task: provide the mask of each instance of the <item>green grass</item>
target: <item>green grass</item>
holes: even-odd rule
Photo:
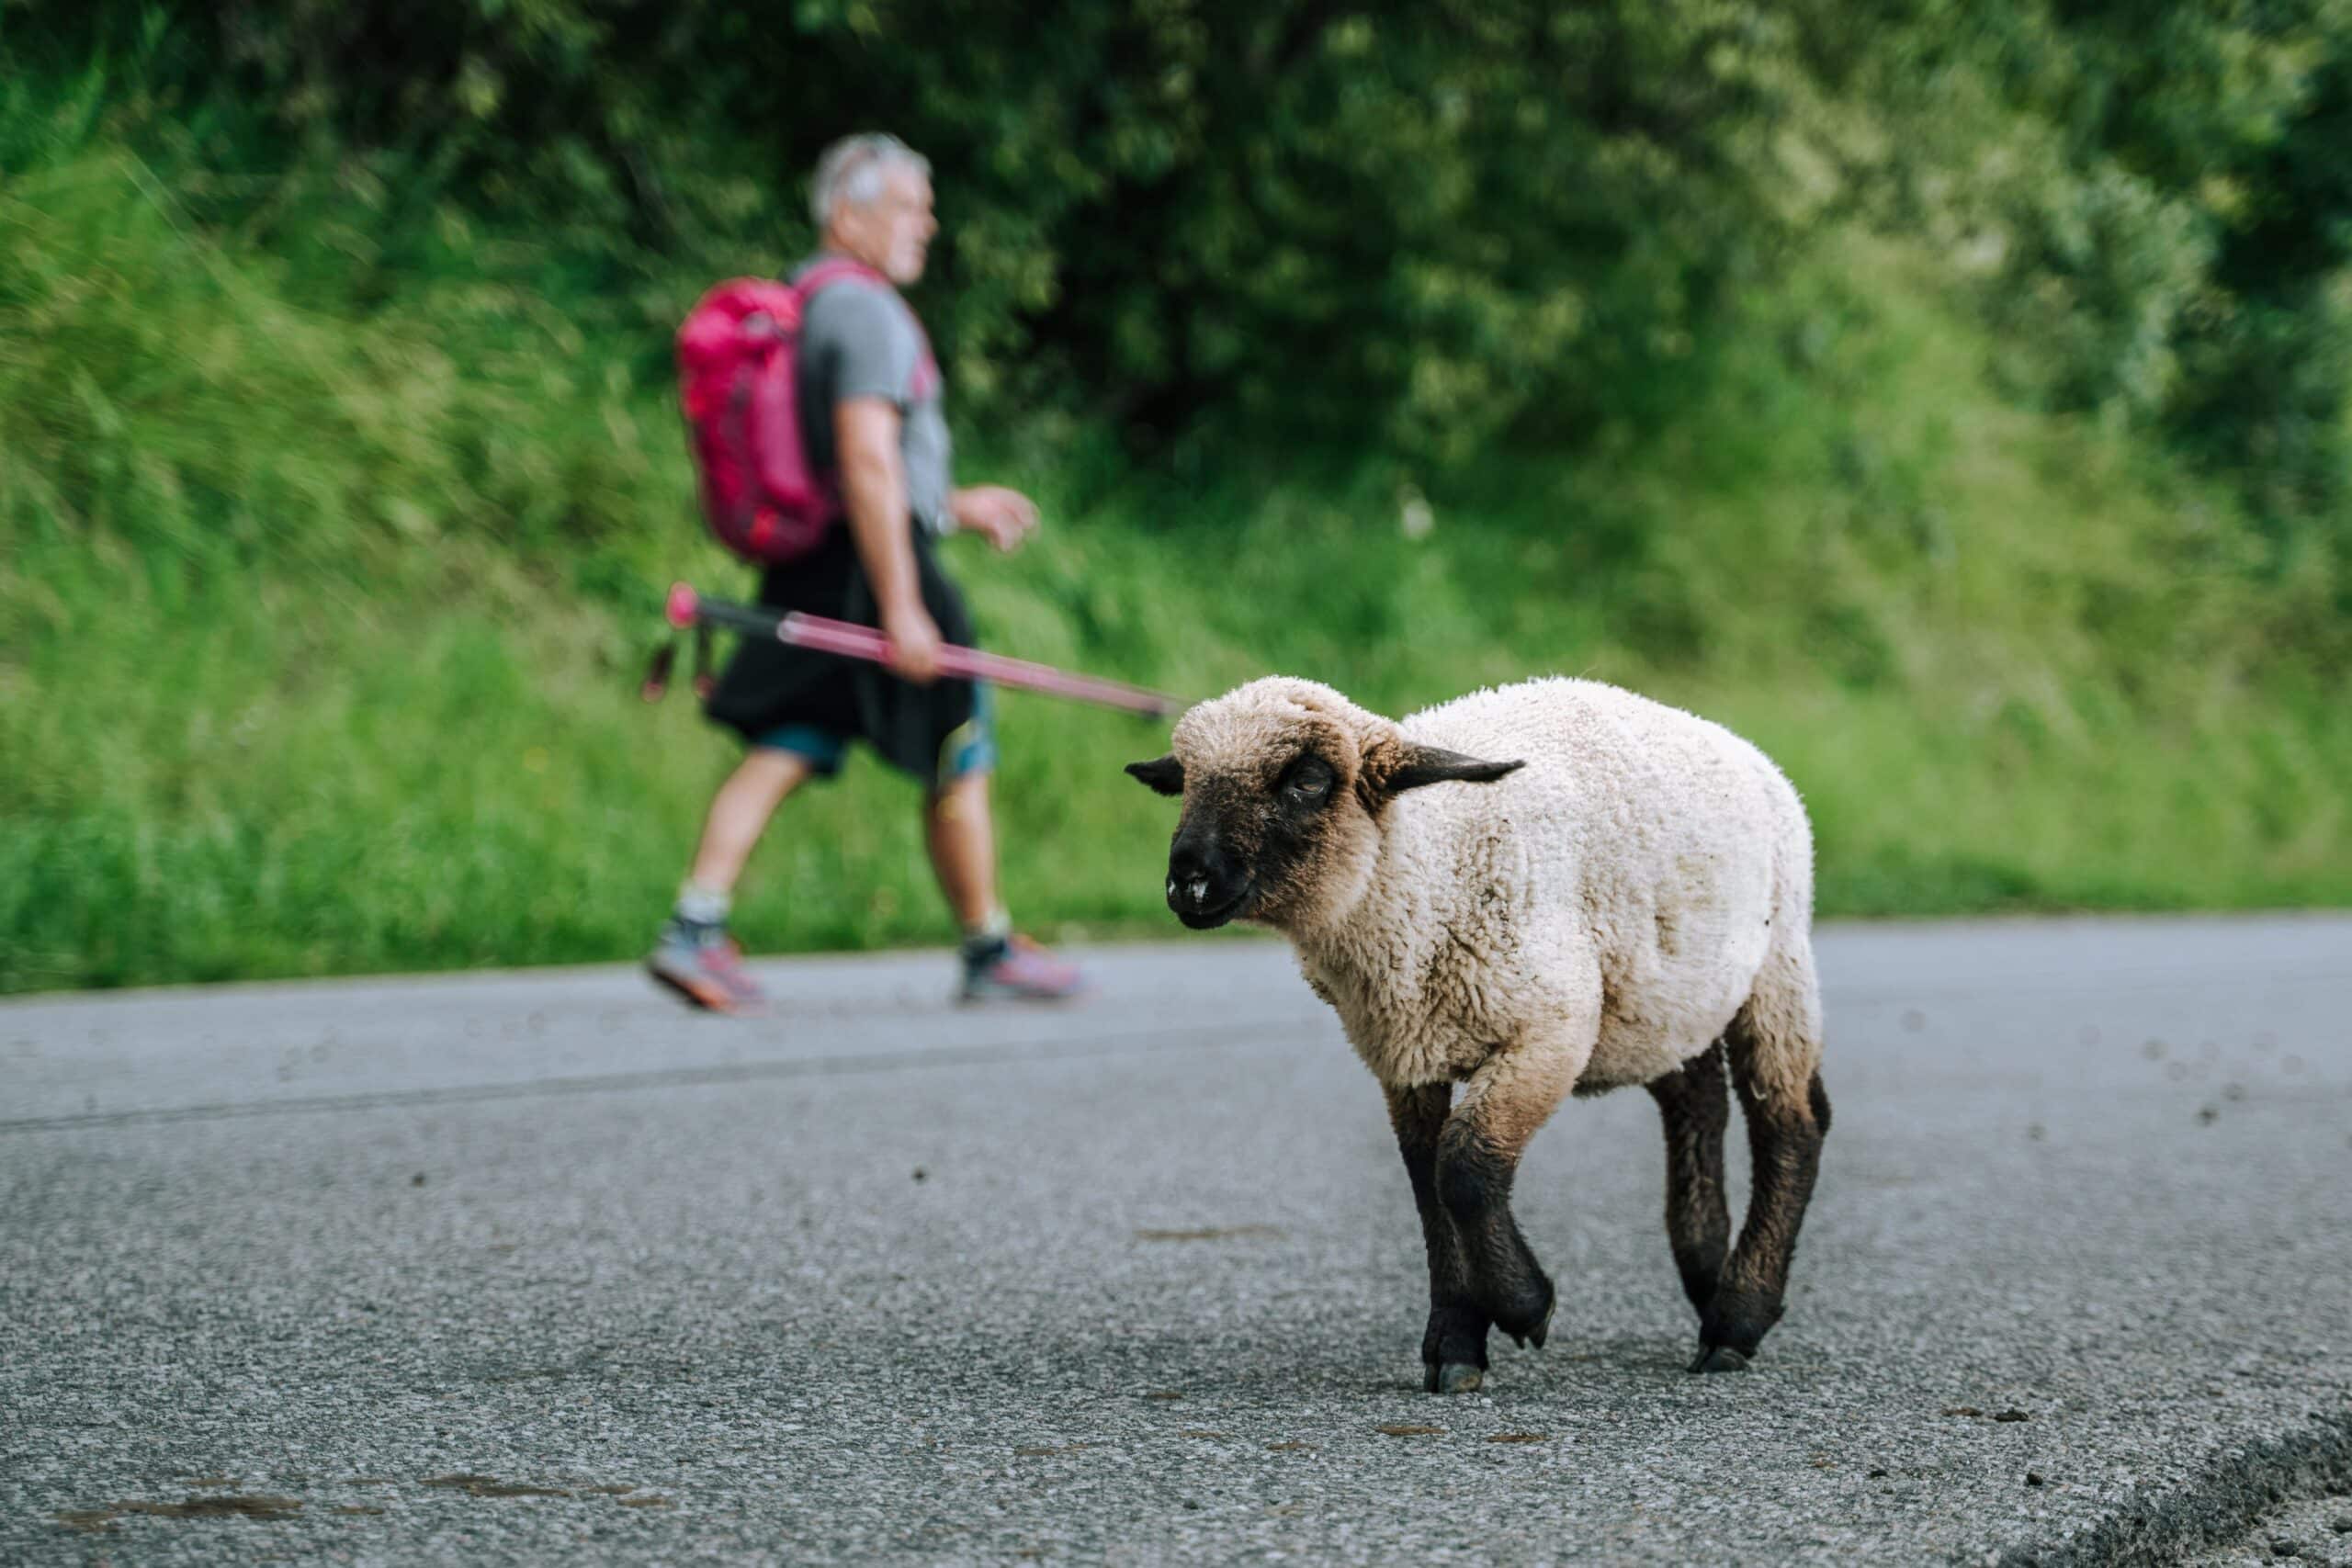
[[[0,190],[0,990],[625,958],[641,950],[667,905],[730,746],[680,696],[649,709],[633,694],[670,577],[735,590],[744,576],[696,538],[675,418],[640,334],[582,332],[528,242],[436,212],[359,297],[334,256],[380,247],[366,191],[321,194],[314,210],[199,221],[201,182],[141,160],[99,130],[17,121],[0,145],[41,148]],[[1434,484],[1435,530],[1407,538],[1392,468],[1325,457],[1236,467],[1200,482],[1126,473],[1088,430],[1041,420],[965,466],[1041,495],[1051,531],[1014,560],[952,546],[992,647],[1201,696],[1268,671],[1315,675],[1393,712],[1530,673],[1582,673],[1619,682],[1730,723],[1782,761],[1815,816],[1825,914],[2352,904],[2352,731],[2325,585],[2267,560],[2242,518],[2125,438],[2006,404],[1985,369],[1994,346],[1928,256],[1860,237],[1802,266],[1718,349],[1704,397],[1660,430],[1600,432],[1573,457],[1521,457]],[[1170,810],[1118,771],[1161,748],[1162,728],[1011,693],[1001,701],[1004,876],[1015,912],[1046,935],[1171,934],[1158,892]],[[913,786],[861,759],[842,782],[789,805],[751,869],[737,923],[755,951],[863,947],[938,941],[949,929],[923,863]]]

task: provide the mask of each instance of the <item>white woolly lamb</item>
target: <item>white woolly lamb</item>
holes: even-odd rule
[[[1480,1386],[1489,1325],[1542,1347],[1556,1294],[1510,1216],[1509,1190],[1524,1146],[1566,1095],[1645,1084],[1662,1109],[1668,1151],[1668,1230],[1684,1286],[1702,1320],[1695,1371],[1741,1369],[1781,1312],[1788,1269],[1831,1116],[1819,1077],[1821,1014],[1811,949],[1812,846],[1808,822],[1792,784],[1758,750],[1718,726],[1620,689],[1589,681],[1545,680],[1483,691],[1393,722],[1313,682],[1269,677],[1191,709],[1176,724],[1170,755],[1127,770],[1159,793],[1184,797],[1169,862],[1169,905],[1194,930],[1241,919],[1279,929],[1384,1089],[1420,1212],[1432,1285],[1423,1353],[1428,1388],[1453,1393]],[[1755,1176],[1747,1222],[1732,1250],[1722,1170],[1726,1065],[1748,1120]]]

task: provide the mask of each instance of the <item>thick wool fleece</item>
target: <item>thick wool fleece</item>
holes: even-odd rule
[[[1708,1047],[1743,1010],[1756,1049],[1751,1094],[1800,1104],[1819,1059],[1820,1008],[1810,947],[1811,829],[1793,786],[1758,749],[1717,725],[1605,683],[1554,678],[1478,692],[1393,723],[1313,682],[1276,678],[1250,683],[1184,716],[1173,738],[1187,780],[1266,776],[1306,740],[1338,741],[1345,796],[1297,891],[1259,918],[1290,936],[1309,985],[1340,1014],[1348,1037],[1374,1075],[1390,1087],[1470,1079],[1473,1097],[1516,1100],[1510,1080],[1541,1078],[1585,1093],[1658,1079]],[[1379,776],[1412,743],[1526,766],[1496,783],[1442,783],[1384,797]]]

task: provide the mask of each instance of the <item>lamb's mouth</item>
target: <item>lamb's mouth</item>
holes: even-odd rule
[[[1214,908],[1190,912],[1176,910],[1179,919],[1187,928],[1194,930],[1208,930],[1223,926],[1238,917],[1253,897],[1256,890],[1253,884],[1245,884],[1239,892],[1228,901]]]

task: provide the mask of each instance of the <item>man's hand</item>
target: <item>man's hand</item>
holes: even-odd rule
[[[956,490],[949,495],[948,511],[960,530],[985,536],[1001,553],[1014,550],[1039,526],[1039,512],[1034,501],[1006,487],[990,485]]]
[[[938,626],[924,606],[918,603],[882,615],[882,628],[888,641],[888,667],[901,677],[919,685],[930,685],[939,674],[939,651],[944,643]]]

